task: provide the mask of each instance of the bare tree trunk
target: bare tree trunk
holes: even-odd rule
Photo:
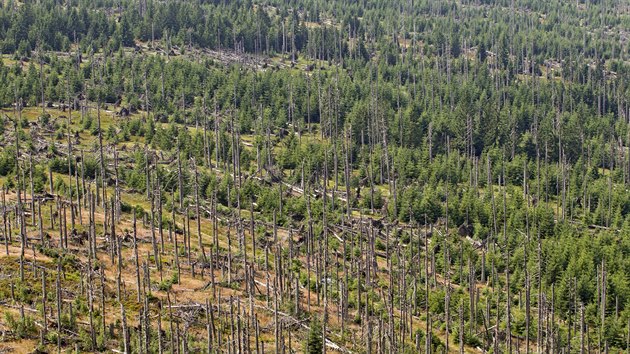
[[[137,302],[140,303],[141,301],[141,285],[139,267],[139,259],[138,252],[137,237],[136,214],[135,208],[133,211],[133,239],[134,257],[136,274],[136,278]],[[174,251],[177,252],[177,250]]]
[[[183,184],[182,172],[181,159],[180,144],[179,139],[176,144],[177,144],[177,159],[178,179],[179,201],[179,206],[180,210],[183,210],[183,199],[184,197]]]
[[[46,304],[47,300],[46,279],[46,268],[42,266],[41,272],[42,270],[42,313],[43,323],[42,334],[42,338],[45,338],[47,331],[48,327],[47,320],[47,309]]]
[[[201,226],[201,221],[199,205],[199,190],[198,171],[196,162],[193,158],[192,162],[194,166],[195,186],[195,207],[197,226],[198,242],[200,251],[201,251],[204,261],[206,260],[206,256],[202,241]]]
[[[130,339],[129,332],[127,325],[126,315],[125,311],[124,306],[121,301],[120,305],[121,317],[121,323],[123,332],[123,336],[124,348],[125,353],[131,353],[130,342],[129,344]]]
[[[16,178],[18,179],[17,188],[17,195],[16,218],[20,232],[20,252],[19,269],[20,281],[24,282],[24,259],[26,236],[26,230],[23,209],[21,195],[21,189],[19,181],[20,171],[20,136],[21,128],[18,130],[21,120],[22,103],[21,98],[19,102],[15,104],[18,105],[18,117],[14,126],[15,130],[16,162]]]
[[[102,197],[102,201],[103,207],[105,207],[106,195],[106,175],[105,162],[103,150],[102,134],[101,121],[100,106],[101,104],[99,96],[99,100],[97,102],[97,123],[99,147],[101,175]],[[97,204],[100,197],[97,192]]]

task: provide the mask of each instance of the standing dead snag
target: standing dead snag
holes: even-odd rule
[[[178,182],[179,202],[179,206],[180,210],[184,210],[184,200],[183,202],[184,196],[184,189],[183,184],[182,169],[181,160],[180,143],[179,138],[177,138],[176,141],[177,148],[176,152],[177,156],[177,164]]]
[[[20,233],[20,252],[19,269],[20,281],[24,282],[24,256],[26,237],[26,228],[23,210],[21,193],[21,184],[19,183],[20,169],[20,138],[21,128],[20,126],[22,118],[21,114],[22,110],[22,99],[16,100],[16,104],[18,112],[18,117],[14,117],[15,119],[14,125],[15,141],[16,154],[15,157],[16,175],[18,179],[17,190],[16,221],[19,227]]]
[[[58,350],[60,350],[61,342],[61,325],[62,319],[61,315],[62,311],[62,297],[61,280],[60,282],[61,274],[61,260],[60,258],[57,264],[56,285],[56,293],[57,325],[57,342]]]
[[[151,219],[150,223],[151,231],[151,238],[152,246],[153,250],[154,262],[161,276],[162,272],[162,267],[160,255],[158,252],[158,248],[157,243],[155,232],[155,193],[152,191],[150,201],[150,210],[151,216],[150,214]],[[147,185],[147,188],[151,188],[151,185]],[[157,185],[156,188],[160,188]],[[156,173],[157,175],[157,170]]]
[[[122,302],[119,302],[121,315],[121,324],[123,333],[123,337],[124,349],[125,353],[131,353],[129,329],[128,330],[126,315],[124,306]]]
[[[101,124],[101,111],[100,92],[99,95],[99,99],[97,102],[97,118],[98,140],[99,146],[100,168],[101,184],[102,194],[102,198],[97,192],[97,204],[99,204],[100,199],[103,206],[105,208],[106,200],[106,181],[107,175],[105,165],[105,159],[103,151],[102,131]]]
[[[88,258],[87,280],[88,288],[88,303],[89,321],[91,344],[91,349],[95,350],[96,346],[96,337],[94,323],[94,308],[93,291],[94,293],[93,286],[93,281],[92,277],[93,267],[91,258]]]
[[[133,248],[135,265],[137,297],[137,302],[140,303],[141,299],[141,284],[139,266],[139,259],[138,252],[137,237],[136,214],[135,207],[133,213]]]
[[[114,172],[115,174],[114,179],[115,185],[114,198],[115,202],[112,211],[115,216],[115,221],[120,223],[121,213],[121,192],[119,184],[118,161],[119,160],[118,155],[118,151],[114,145]]]
[[[158,205],[157,204],[158,224],[158,230],[160,241],[161,248],[160,251],[160,256],[165,252],[164,244],[163,225],[162,192],[162,185],[160,181],[160,174],[158,169],[156,169],[156,182],[157,195],[156,197]]]
[[[199,203],[199,190],[198,171],[196,162],[193,158],[192,163],[194,166],[194,172],[195,194],[195,208],[197,228],[198,241],[198,245],[201,252],[204,262],[206,261],[206,256],[202,241],[201,225],[201,221]]]
[[[35,195],[34,190],[33,169],[33,161],[32,152],[33,151],[29,152],[29,170],[30,192],[30,201],[31,223],[33,227],[35,224]]]
[[[181,275],[179,257],[179,251],[180,253],[178,242],[178,236],[177,227],[175,219],[175,208],[173,205],[172,209],[171,222],[169,225],[169,234],[171,234],[171,227],[173,230],[173,241],[174,251],[173,249],[174,255],[174,261],[177,272],[177,283],[179,284],[181,281]],[[174,191],[172,194],[172,199],[174,204],[175,198]]]
[[[42,267],[41,271],[42,275],[42,313],[43,323],[42,334],[42,338],[45,338],[47,331],[48,326],[47,321],[47,310],[46,303],[47,299],[46,282],[46,268]]]

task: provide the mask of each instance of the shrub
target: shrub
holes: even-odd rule
[[[12,314],[7,312],[5,315],[5,321],[7,324],[9,329],[14,333],[17,338],[23,339],[32,337],[36,334],[36,330],[34,322],[32,318],[27,316],[17,321]]]
[[[306,350],[304,351],[310,354],[318,354],[322,353],[323,346],[322,335],[322,330],[319,320],[315,319],[311,321],[311,325],[305,346]]]

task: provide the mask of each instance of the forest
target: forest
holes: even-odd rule
[[[0,353],[368,353],[630,353],[630,4],[623,0],[67,0],[0,0]]]

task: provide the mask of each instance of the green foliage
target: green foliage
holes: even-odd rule
[[[310,320],[311,321],[307,339],[305,345],[305,352],[311,354],[318,354],[322,353],[323,346],[322,333],[322,329],[321,325],[317,319]]]
[[[171,290],[173,284],[175,284],[179,282],[177,275],[177,273],[173,273],[170,278],[165,279],[161,282],[158,285],[158,289],[161,291],[170,291],[170,288]]]
[[[15,149],[12,147],[6,147],[0,154],[0,176],[6,176],[13,172],[15,168]]]
[[[79,331],[79,341],[81,349],[85,351],[89,351],[94,349],[91,334],[88,330],[81,328]]]
[[[16,319],[10,312],[5,312],[4,319],[8,327],[13,333],[16,337],[22,339],[31,338],[36,335],[36,329],[34,321],[30,316],[25,316],[20,319]]]
[[[73,160],[69,165],[67,158],[53,157],[55,158],[50,159],[49,163],[49,167],[51,171],[56,173],[68,175],[69,167],[71,172],[73,175],[76,167],[76,165]]]
[[[532,307],[549,306],[552,289],[559,338],[578,315],[577,303],[583,303],[591,337],[601,335],[614,352],[623,350],[630,300],[630,210],[627,102],[630,72],[623,41],[630,21],[623,2],[570,2],[517,1],[443,2],[394,0],[340,1],[232,1],[177,1],[121,2],[76,0],[64,6],[53,0],[10,2],[0,2],[0,88],[0,174],[3,186],[9,188],[9,221],[15,231],[14,191],[17,186],[30,193],[29,155],[34,155],[33,188],[37,194],[48,189],[48,169],[55,173],[54,192],[73,198],[67,169],[90,182],[103,175],[109,197],[114,182],[122,193],[122,220],[147,217],[158,200],[134,202],[147,193],[162,199],[162,227],[171,223],[166,216],[174,212],[179,233],[183,213],[193,214],[198,190],[204,220],[211,214],[215,195],[221,238],[227,225],[234,237],[233,219],[253,208],[257,247],[279,248],[283,257],[288,257],[283,230],[278,244],[271,245],[270,220],[298,232],[293,262],[281,270],[296,274],[302,285],[321,292],[321,281],[304,273],[304,254],[328,245],[331,259],[313,264],[319,277],[323,269],[331,278],[330,299],[339,300],[343,284],[348,287],[349,320],[361,325],[363,312],[378,316],[410,299],[437,317],[432,347],[440,352],[446,294],[441,285],[431,286],[428,296],[416,288],[423,285],[425,259],[439,283],[452,282],[451,303],[467,303],[469,280],[474,277],[492,318],[504,317],[508,273],[511,299],[524,293],[526,281],[543,291],[544,305],[530,292]],[[80,276],[70,270],[80,262],[77,255],[54,248],[54,244],[36,245],[41,253],[63,263],[66,283]],[[77,333],[81,351],[107,348],[104,332],[98,334],[96,349],[84,327],[64,312],[62,326]],[[45,101],[85,103],[88,112],[74,111],[71,128],[56,107],[39,113],[43,93]],[[490,350],[488,342],[469,333],[482,333],[482,315],[466,325],[465,344]],[[321,326],[315,319],[304,345],[306,352],[321,353]],[[21,281],[14,289],[16,300],[31,304],[37,295],[34,285]],[[521,308],[512,310],[512,329],[523,336],[526,319]],[[96,105],[100,106],[105,161],[100,162]],[[75,312],[84,317],[88,308],[84,296],[75,296]],[[68,127],[72,134],[74,157],[64,156]],[[175,275],[156,284],[160,291],[172,291]],[[180,244],[178,255],[198,257],[196,248]],[[396,291],[402,282],[409,292],[383,300],[386,290]],[[112,107],[130,109],[132,116],[113,118]],[[114,180],[112,148],[119,152],[118,180]],[[30,324],[6,320],[28,337]],[[19,122],[20,152],[17,157],[13,121]],[[607,296],[603,324],[600,311],[603,285]],[[24,112],[12,112],[17,96],[24,101]],[[430,244],[428,251],[421,244],[426,235]],[[346,278],[334,278],[343,266]],[[531,319],[531,337],[539,319]],[[382,270],[385,257],[392,272]],[[377,259],[369,264],[372,246]],[[28,220],[29,235],[37,230]],[[226,249],[213,242],[219,254]],[[260,251],[256,263],[265,264]],[[241,290],[241,281],[229,286]],[[191,339],[191,349],[201,347]]]

